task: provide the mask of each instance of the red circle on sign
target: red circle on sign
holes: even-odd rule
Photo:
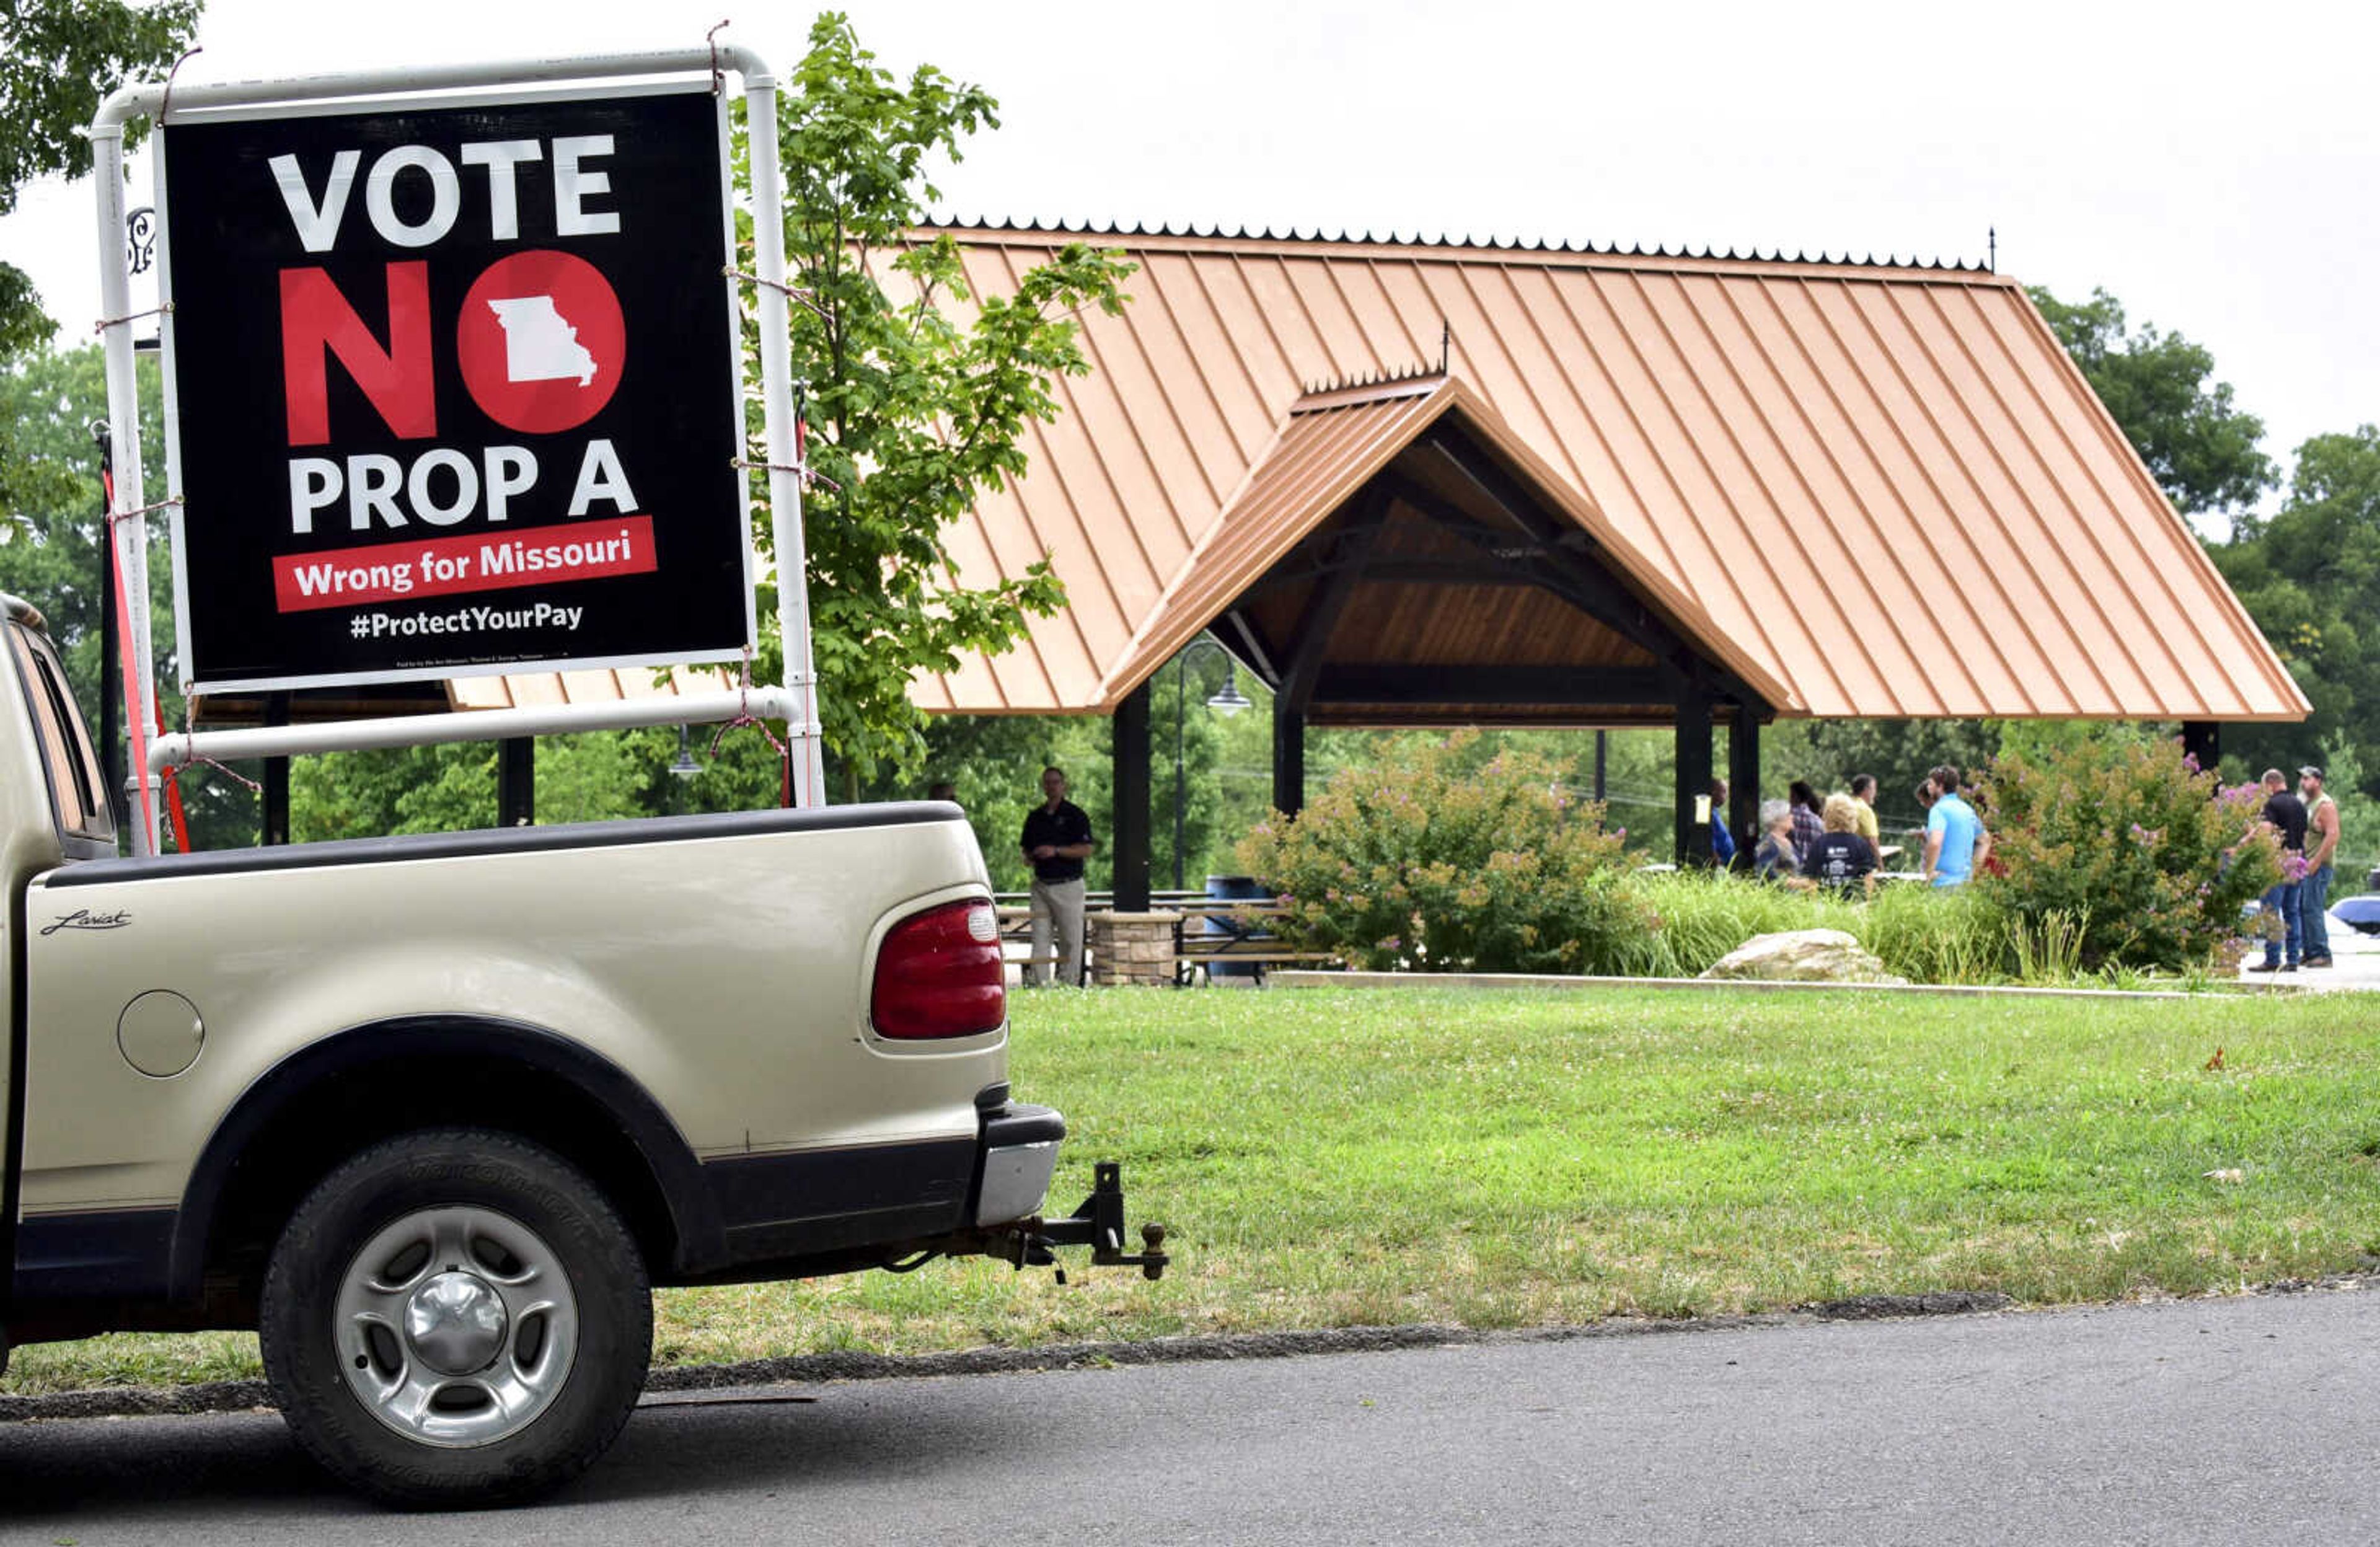
[[[465,298],[457,325],[457,356],[464,383],[476,403],[497,423],[522,432],[550,433],[576,428],[607,405],[619,382],[625,353],[625,324],[617,296],[602,274],[589,262],[565,252],[537,249],[506,257],[484,270]]]

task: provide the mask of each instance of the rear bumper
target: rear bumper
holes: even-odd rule
[[[984,1117],[972,1224],[978,1227],[1001,1226],[1022,1221],[1039,1213],[1052,1178],[1066,1128],[1062,1115],[1050,1108],[1010,1102]]]
[[[1031,1223],[1043,1207],[1067,1129],[1062,1115],[1050,1108],[1008,1102],[1005,1086],[993,1086],[978,1102],[976,1131],[931,1139],[713,1161],[702,1170],[725,1225],[726,1261],[678,1275],[677,1282],[715,1282],[841,1271],[854,1264],[870,1266],[968,1233],[1010,1231]]]
[[[923,1261],[896,1262],[914,1256],[989,1256],[1016,1266],[1056,1266],[1060,1249],[1089,1248],[1093,1266],[1135,1266],[1154,1281],[1168,1264],[1162,1225],[1141,1225],[1142,1252],[1126,1253],[1124,1200],[1119,1166],[1110,1162],[1094,1165],[1094,1189],[1070,1215],[1049,1218],[1046,1200],[1067,1129],[1061,1115],[1051,1109],[1009,1102],[1004,1086],[993,1086],[978,1099],[976,1136],[842,1153],[865,1162],[856,1174],[873,1189],[864,1200],[874,1208],[795,1222],[810,1233],[798,1242],[777,1234],[765,1244],[783,1249],[738,1256],[722,1271],[677,1276],[673,1282],[720,1283],[808,1276],[878,1266],[905,1272]],[[822,1222],[837,1228],[831,1239],[818,1232]],[[918,1163],[905,1169],[893,1163],[905,1156]],[[730,1230],[731,1244],[742,1244],[742,1234]]]
[[[1052,1220],[1041,1213],[1066,1128],[1062,1115],[1051,1109],[1009,1102],[1003,1087],[987,1094],[981,1130],[981,1153],[973,1191],[973,1227],[937,1248],[958,1255],[985,1254],[1014,1265],[1056,1265],[1058,1249],[1089,1247],[1093,1265],[1138,1267],[1148,1280],[1160,1279],[1171,1259],[1162,1247],[1168,1232],[1160,1224],[1142,1225],[1143,1252],[1124,1252],[1125,1210],[1120,1166],[1109,1161],[1094,1165],[1094,1190],[1071,1215]]]

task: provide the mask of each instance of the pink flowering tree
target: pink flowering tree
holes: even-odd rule
[[[1603,807],[1570,798],[1552,761],[1533,754],[1505,752],[1475,768],[1461,755],[1478,737],[1470,731],[1406,744],[1402,757],[1379,766],[1344,768],[1294,820],[1273,814],[1237,847],[1240,865],[1272,886],[1287,911],[1270,926],[1303,947],[1335,952],[1354,967],[1371,969],[1585,972],[1611,963],[1628,939],[1656,927],[1649,909],[1629,892],[1622,834],[1605,830]]]
[[[2224,787],[2171,742],[2093,737],[2028,754],[2010,752],[1996,760],[1983,782],[1984,813],[1999,871],[1980,883],[2010,915],[2037,925],[2056,916],[2082,922],[2082,964],[2175,968],[2207,962],[2223,941],[2238,933],[2242,906],[2281,879],[2281,857],[2273,839],[2258,828],[2264,792],[2253,784]]]

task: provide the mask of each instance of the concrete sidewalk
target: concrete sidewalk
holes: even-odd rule
[[[1284,970],[1269,973],[1266,982],[1276,987],[1402,987],[1534,988],[1561,991],[1621,988],[1703,992],[1719,991],[1778,993],[1832,993],[2109,999],[2187,999],[2205,996],[2178,989],[2134,991],[2082,987],[2051,988],[2013,985],[1873,984],[1767,981],[1646,978],[1514,973],[1410,973],[1344,970]],[[2333,968],[2269,974],[2249,972],[2248,964],[2261,959],[2260,949],[2244,959],[2236,979],[2242,988],[2282,993],[2380,992],[2380,936],[2364,935],[2333,917],[2329,936],[2335,962]]]
[[[2313,992],[2380,991],[2380,936],[2363,935],[2333,916],[2329,919],[2329,940],[2335,963],[2332,968],[2268,974],[2249,972],[2248,966],[2262,959],[2261,948],[2252,951],[2243,963],[2239,976],[2243,982],[2269,988]]]

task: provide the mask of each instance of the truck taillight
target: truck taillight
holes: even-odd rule
[[[878,1036],[894,1040],[932,1040],[972,1036],[997,1030],[1005,1019],[1004,969],[996,911],[987,899],[941,905],[901,921],[886,935],[878,953],[871,994],[871,1019]]]

